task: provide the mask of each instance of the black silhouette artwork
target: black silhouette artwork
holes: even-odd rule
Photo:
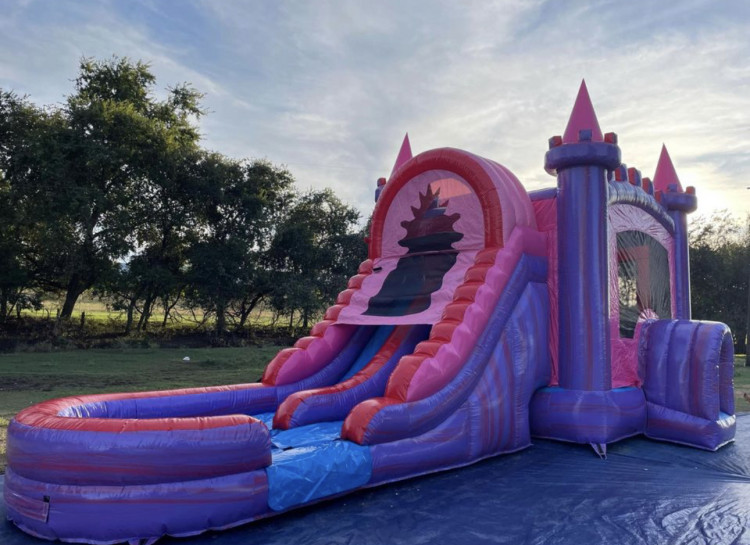
[[[457,213],[446,215],[446,208],[449,201],[439,202],[439,189],[433,193],[432,188],[428,187],[426,193],[420,195],[420,208],[411,207],[415,219],[401,222],[401,226],[406,229],[406,236],[397,243],[401,246],[408,248],[408,252],[399,258],[396,268],[388,274],[379,292],[370,299],[368,308],[363,314],[382,316],[401,316],[419,313],[430,307],[431,294],[440,289],[444,276],[456,263],[458,252],[451,244],[463,239],[464,234],[454,231],[453,225],[461,216]]]

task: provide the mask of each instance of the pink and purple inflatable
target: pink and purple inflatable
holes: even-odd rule
[[[497,162],[457,149],[436,149],[413,156],[407,138],[390,177],[378,182],[367,258],[312,332],[272,359],[259,383],[169,391],[96,395],[47,401],[22,411],[10,422],[4,496],[9,519],[25,532],[45,539],[97,544],[121,543],[146,544],[166,535],[183,536],[239,525],[359,489],[470,464],[482,459],[527,448],[534,436],[591,445],[599,455],[606,456],[607,445],[636,434],[714,451],[734,439],[732,337],[726,325],[691,319],[686,217],[697,205],[694,188],[683,189],[665,148],[652,181],[623,164],[615,133],[602,134],[584,83],[564,134],[550,139],[544,167],[558,182],[548,189],[528,193],[516,176]]]

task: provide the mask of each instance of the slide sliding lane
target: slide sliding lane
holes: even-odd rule
[[[545,284],[547,275],[544,240],[535,232],[524,229],[515,229],[509,240],[507,246],[488,255],[489,264],[478,263],[477,274],[470,269],[466,274],[477,279],[459,288],[453,302],[446,307],[442,320],[433,326],[429,341],[418,345],[414,355],[402,359],[392,374],[383,397],[370,399],[357,405],[345,420],[342,437],[360,444],[374,444],[392,441],[421,434],[443,421],[466,400],[478,381],[501,332],[528,283]]]
[[[506,316],[501,311],[493,316],[480,341],[481,349],[474,352],[459,375],[439,392],[422,400],[408,403],[402,408],[410,411],[401,415],[402,422],[406,421],[418,434],[397,434],[403,438],[371,445],[372,471],[371,485],[472,463],[486,457],[518,450],[530,446],[529,401],[536,390],[549,381],[550,359],[548,348],[548,298],[546,285],[532,278],[520,291],[518,298]],[[446,415],[433,407],[442,402],[451,403],[456,410]]]
[[[265,469],[268,476],[268,504],[271,511],[279,512],[320,499],[362,487],[371,480],[372,464],[369,447],[339,440],[342,421],[351,408],[360,401],[383,393],[388,378],[399,359],[413,351],[416,345],[428,336],[430,325],[409,326],[381,327],[371,340],[371,344],[378,347],[376,351],[366,349],[342,382],[330,387],[304,391],[293,394],[279,407],[272,432],[273,462]]]
[[[474,347],[454,378],[431,395],[414,401],[405,401],[395,395],[371,399],[360,404],[351,411],[344,424],[342,437],[360,444],[378,444],[420,435],[434,428],[456,411],[468,398],[480,380],[506,324],[510,318],[527,285],[531,282],[542,284],[546,281],[546,261],[542,258],[524,255],[520,257],[500,297],[482,329],[476,332],[466,327],[462,332],[473,337],[465,342]]]
[[[388,336],[376,352],[365,361],[365,357],[370,356],[370,351],[366,350],[346,375],[342,381],[332,386],[298,392],[289,396],[278,408],[274,421],[274,428],[283,429],[306,425],[315,422],[343,420],[352,408],[360,402],[383,394],[387,381],[400,358],[405,355],[412,353],[416,345],[428,337],[430,325],[403,326],[391,327],[380,326],[382,330],[388,332]]]

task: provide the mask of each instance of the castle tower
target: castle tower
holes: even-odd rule
[[[620,161],[621,154],[615,133],[602,134],[584,82],[582,82],[572,113],[563,137],[557,136],[550,139],[550,148],[545,157],[545,169],[557,177],[557,231],[558,315],[551,318],[558,320],[558,386],[538,389],[531,401],[531,431],[534,436],[581,443],[590,443],[600,456],[606,456],[606,444],[642,432],[647,417],[644,392],[637,388],[612,388],[610,331],[609,316],[608,193],[611,179],[628,179],[627,169]],[[642,183],[637,172],[632,171],[633,182]]]
[[[691,319],[690,280],[689,253],[687,226],[687,214],[693,212],[697,207],[697,199],[694,187],[689,187],[684,191],[677,175],[673,164],[666,147],[663,145],[654,177],[653,183],[657,197],[674,221],[675,226],[674,271],[675,292],[674,297],[676,309],[675,319]]]
[[[406,133],[389,178],[390,179],[397,170],[405,163],[412,158],[412,152],[408,135],[408,133]],[[377,186],[375,194],[375,201],[377,202],[382,191],[387,181],[385,178],[379,178],[377,182]]]
[[[413,157],[409,139],[408,133],[406,133],[402,142],[398,155],[391,172],[389,178],[405,163]]]
[[[607,217],[608,176],[620,163],[621,154],[614,134],[602,135],[585,83],[582,82],[564,136],[550,138],[550,148],[545,157],[545,170],[557,176],[558,192],[557,203],[558,241],[559,346],[558,375],[560,387],[572,390],[600,391],[611,389],[609,314],[609,295]]]

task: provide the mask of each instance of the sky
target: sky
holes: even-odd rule
[[[210,112],[200,122],[204,147],[238,159],[264,158],[290,169],[301,190],[329,187],[366,217],[372,209],[376,178],[389,175],[405,132],[409,134],[414,154],[438,147],[458,147],[496,161],[511,169],[529,191],[552,186],[556,181],[542,169],[548,138],[563,132],[582,78],[586,81],[603,132],[617,132],[624,162],[652,178],[663,142],[667,146],[683,186],[695,185],[701,214],[723,209],[744,217],[750,210],[750,1],[565,1],[407,0],[351,1],[81,0],[0,0],[0,88],[27,95],[38,104],[59,104],[71,93],[81,57],[109,58],[113,55],[149,62],[160,91],[186,81],[205,94],[203,105]]]

